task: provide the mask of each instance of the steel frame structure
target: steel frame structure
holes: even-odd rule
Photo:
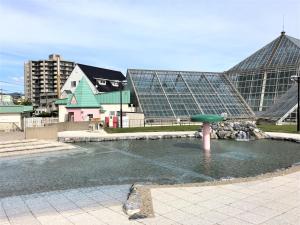
[[[144,70],[128,69],[127,74],[128,84],[128,88],[132,90],[133,94],[141,112],[143,112],[146,119],[188,120],[192,115],[200,113],[203,114],[217,114],[226,113],[229,118],[243,119],[254,118],[255,114],[237,91],[225,74],[221,73],[200,72],[182,71],[148,70]]]
[[[289,90],[293,83],[290,78],[297,73],[298,68],[300,64],[300,40],[286,35],[283,31],[280,36],[273,41],[250,56],[226,72],[229,78],[247,102],[255,112],[265,111],[275,103],[277,99],[278,99]]]

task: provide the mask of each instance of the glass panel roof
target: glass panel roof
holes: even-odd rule
[[[282,35],[277,38],[273,41],[262,48],[229,70],[228,72],[233,71],[250,70],[263,68],[267,66],[293,65],[300,63],[300,40],[286,35],[283,32]]]
[[[294,107],[297,105],[297,101],[298,93],[297,95],[298,89],[296,82],[290,89],[275,102],[275,104],[271,106],[268,110],[260,114],[260,117],[265,118],[269,118],[275,120],[277,120],[284,116],[287,113]]]
[[[228,116],[234,118],[248,118],[254,116],[253,112],[234,88],[224,74],[220,73],[191,72],[179,71],[144,70],[137,70],[129,69],[127,72],[128,87],[132,89],[138,101],[140,107],[144,113],[146,118],[188,118],[192,115],[200,113],[207,114],[216,114],[227,113]]]

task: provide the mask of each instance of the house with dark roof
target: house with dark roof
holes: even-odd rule
[[[71,121],[78,122],[83,121],[87,121],[93,119],[97,119],[103,121],[108,117],[112,122],[112,118],[118,116],[120,112],[120,105],[122,102],[122,115],[127,115],[127,119],[132,118],[136,119],[140,115],[135,115],[131,114],[136,111],[135,110],[131,103],[130,91],[128,90],[110,92],[94,94],[88,82],[89,80],[84,77],[82,77],[77,86],[74,92],[66,90],[62,93],[62,97],[55,102],[59,109],[59,122]],[[123,94],[120,96],[121,92]]]
[[[61,90],[61,93],[71,91],[73,94],[80,80],[84,77],[87,79],[87,82],[94,94],[110,92],[117,91],[121,89],[121,82],[126,80],[126,77],[119,71],[102,68],[81,64],[77,64],[68,78]]]

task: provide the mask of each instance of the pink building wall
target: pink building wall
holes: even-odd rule
[[[68,114],[69,112],[73,112],[74,114],[74,122],[87,121],[88,121],[88,114],[93,114],[93,118],[100,118],[100,113],[99,108],[68,108],[67,110]]]

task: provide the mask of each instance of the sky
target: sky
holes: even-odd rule
[[[125,74],[128,68],[145,69],[159,69],[220,72],[227,70],[266,44],[278,37],[283,29],[283,16],[286,34],[300,39],[300,0],[294,0],[129,0],[0,0],[0,87],[8,92],[17,91],[23,92],[24,62],[31,60],[38,60],[47,59],[49,55],[54,53],[59,54],[66,60],[99,67],[120,70]]]

